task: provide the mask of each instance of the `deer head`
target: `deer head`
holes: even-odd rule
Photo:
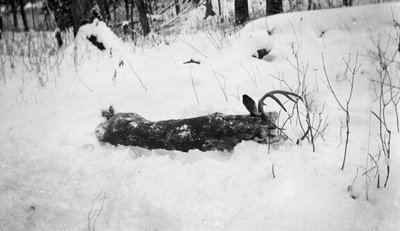
[[[264,102],[265,99],[269,97],[279,104],[279,105],[286,113],[287,111],[286,109],[280,100],[274,95],[279,94],[280,94],[284,96],[290,100],[295,103],[300,99],[302,102],[302,100],[301,96],[291,92],[279,90],[275,90],[267,93],[262,97],[260,99],[258,102],[257,107],[254,100],[246,94],[242,96],[242,100],[244,105],[249,112],[251,116],[264,118],[268,117],[264,110],[264,105],[267,106]]]

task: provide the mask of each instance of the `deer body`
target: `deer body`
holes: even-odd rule
[[[226,115],[219,113],[215,113],[205,116],[183,119],[159,121],[156,122],[148,121],[134,113],[118,113],[105,122],[99,125],[96,129],[96,135],[100,141],[107,142],[115,145],[119,144],[124,145],[140,146],[149,149],[156,149],[177,150],[186,152],[192,149],[198,149],[202,151],[217,150],[226,150],[231,151],[239,142],[251,140],[260,143],[266,144],[280,140],[274,134],[275,128],[261,118],[248,115]],[[277,119],[277,113],[271,113],[271,120]]]
[[[114,110],[111,106],[108,111],[103,111],[103,116],[107,118],[105,122],[100,124],[95,131],[97,137],[100,141],[110,143],[114,145],[127,145],[138,146],[150,149],[156,149],[177,150],[186,152],[192,149],[197,149],[202,151],[219,150],[226,150],[231,151],[239,143],[243,141],[253,141],[264,144],[269,144],[281,140],[280,136],[276,135],[278,128],[275,123],[278,117],[278,112],[264,112],[263,105],[265,98],[270,97],[285,109],[282,104],[273,94],[281,94],[294,101],[290,96],[300,97],[291,93],[280,91],[274,91],[264,95],[258,103],[258,108],[252,99],[246,95],[243,95],[243,103],[249,111],[250,115],[227,115],[220,113],[215,113],[204,116],[191,118],[159,121],[149,121],[135,113],[120,113],[114,114]]]

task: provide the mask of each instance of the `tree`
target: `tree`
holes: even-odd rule
[[[266,14],[269,15],[273,15],[278,13],[282,13],[283,11],[282,0],[267,0],[266,10]]]
[[[130,6],[129,8],[129,0],[124,0],[125,7],[126,17],[127,22],[129,19],[129,14],[130,16],[129,10]]]
[[[80,26],[81,26],[89,22],[91,22],[92,16],[91,18],[92,14],[91,8],[92,9],[94,5],[93,1],[89,0],[85,0],[75,1],[69,0],[70,16],[70,20],[72,23],[73,28],[74,32],[74,36],[76,36]]]
[[[2,38],[3,24],[3,20],[1,14],[0,16],[0,41]]]
[[[52,18],[55,15],[51,16],[51,11],[49,6],[48,1],[45,1],[43,2],[42,11],[44,15],[44,21],[46,29],[47,30],[49,30],[49,28],[51,24],[50,19],[51,21],[50,17],[51,18],[54,20],[56,19]]]
[[[82,0],[78,1],[74,0],[60,0],[54,1],[48,1],[48,5],[51,11],[53,11],[57,26],[63,31],[67,30],[69,27],[73,27],[74,36],[76,36],[80,26],[92,21],[94,17],[98,17],[96,13],[92,11],[94,4],[94,0]]]
[[[234,4],[235,12],[235,24],[243,24],[246,20],[250,19],[249,18],[248,1],[246,0],[235,0]]]
[[[109,8],[110,8],[108,0],[96,0],[96,2],[100,10],[100,13],[102,17],[105,22],[109,21],[111,18],[111,16]]]
[[[352,6],[352,0],[343,0],[343,6]]]
[[[178,0],[175,0],[175,7],[176,15],[179,15],[180,11],[180,6]]]
[[[219,16],[223,16],[222,15],[221,3],[220,0],[218,0]]]
[[[215,16],[215,12],[213,10],[212,2],[211,0],[207,0],[205,4],[206,8],[205,16],[204,19],[207,19],[209,15],[210,16]]]
[[[32,6],[31,9],[32,19],[33,25],[32,26],[34,30],[36,29],[35,20],[35,11],[33,5],[34,5],[34,1],[32,0],[30,0]]]
[[[20,29],[18,27],[18,20],[17,9],[16,0],[12,0],[10,1],[11,5],[11,8],[13,16],[13,21],[15,30],[16,30]]]
[[[151,15],[153,15],[153,10],[152,1],[147,1],[147,2],[146,6],[147,4],[148,13]]]
[[[315,4],[311,1],[313,0],[308,0],[308,9],[309,11],[315,9]]]
[[[136,0],[136,3],[139,14],[140,21],[142,26],[143,34],[145,36],[149,34],[150,32],[150,28],[148,20],[146,13],[146,6],[144,2],[144,0]]]
[[[27,22],[26,15],[24,7],[25,6],[24,1],[25,0],[21,0],[19,1],[20,5],[20,9],[23,23],[25,31],[28,31],[29,29]]]
[[[73,25],[72,20],[70,6],[70,0],[61,0],[57,1],[48,1],[47,4],[49,10],[53,12],[56,24],[61,31],[64,31]]]

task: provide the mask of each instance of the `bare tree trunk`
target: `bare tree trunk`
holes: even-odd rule
[[[130,16],[129,11],[129,0],[124,0],[126,15],[126,19],[128,22],[129,18],[129,14]]]
[[[101,17],[102,17],[104,21],[108,20],[106,19],[106,15],[104,7],[104,0],[96,0],[96,2],[99,8]]]
[[[2,38],[3,24],[3,19],[1,13],[0,15],[0,41]],[[1,1],[3,0],[0,0],[0,4],[1,6],[3,2]]]
[[[24,8],[24,1],[22,0],[18,1],[20,2],[20,9],[23,23],[24,27],[24,30],[26,31],[30,30],[29,29],[27,22],[26,16]]]
[[[11,7],[13,16],[13,21],[15,30],[16,30],[20,29],[18,27],[18,20],[17,9],[16,0],[11,0],[10,3],[11,3]]]
[[[242,24],[247,20],[249,19],[248,0],[235,0],[234,4],[235,6],[235,23],[238,24]]]
[[[102,17],[105,22],[108,22],[111,18],[109,7],[108,1],[106,0],[96,0],[96,2],[100,10],[101,17]]]
[[[222,15],[221,3],[220,0],[218,0],[219,16],[223,16]]]
[[[343,0],[343,6],[352,6],[353,4],[353,0]]]
[[[33,25],[32,23],[33,27],[34,31],[36,29],[35,20],[35,13],[33,5],[34,5],[34,1],[32,0],[30,1],[32,6],[31,8],[32,18]]]
[[[0,16],[0,41],[2,38],[3,24],[3,20],[1,14]]]
[[[134,29],[133,16],[133,11],[135,4],[135,0],[129,0],[131,1],[130,10],[130,20],[131,30],[131,34],[132,42],[133,40],[136,45],[136,34]]]
[[[175,3],[175,8],[176,16],[178,16],[180,12],[180,6],[178,2],[179,1],[175,1],[176,5]]]
[[[133,22],[133,11],[135,7],[135,0],[129,0],[131,1],[130,10],[130,19],[132,27],[132,31],[134,29],[133,26],[134,25]]]
[[[147,5],[148,11],[149,14],[152,15],[153,15],[153,8],[151,2],[152,1],[148,1]]]
[[[70,13],[69,17],[72,23],[73,27],[74,38],[77,34],[79,29],[79,20],[80,22],[79,16],[81,12],[80,11],[78,4],[73,4],[75,3],[70,2]]]
[[[212,2],[213,1],[209,0],[206,3],[206,10],[204,19],[208,18],[208,16],[215,16],[215,12],[213,10]]]
[[[109,21],[111,20],[110,5],[108,1],[109,0],[104,0],[104,7],[106,15],[106,20]]]
[[[282,13],[283,11],[282,0],[267,0],[266,11],[267,15],[273,15],[278,13]]]
[[[72,23],[74,32],[74,36],[76,36],[80,26],[90,21],[91,9],[93,6],[93,2],[90,0],[82,0],[78,1],[72,1],[69,3],[70,9],[70,14],[69,16]]]
[[[150,33],[150,28],[148,20],[146,13],[146,7],[144,3],[144,0],[136,0],[137,8],[138,10],[141,23],[143,32],[143,35],[146,36]]]
[[[46,7],[44,14],[44,20],[45,26],[45,30],[49,30],[49,15],[50,15],[48,7]]]

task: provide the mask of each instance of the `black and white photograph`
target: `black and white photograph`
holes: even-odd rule
[[[400,231],[400,0],[0,0],[0,231],[231,231]]]

